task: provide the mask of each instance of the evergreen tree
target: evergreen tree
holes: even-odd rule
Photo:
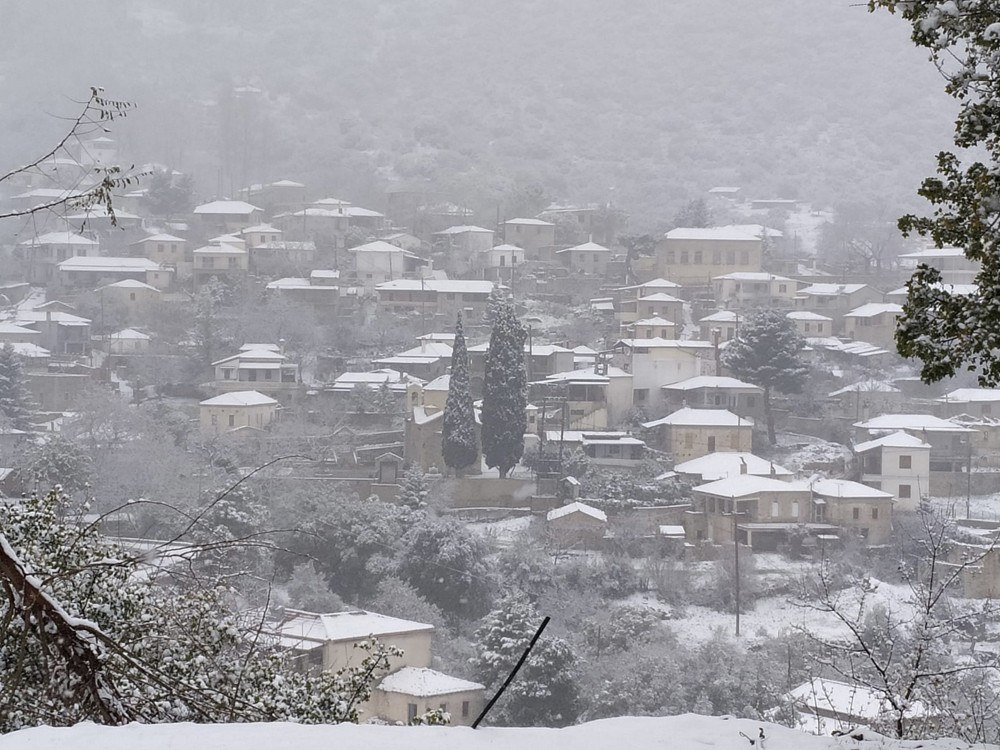
[[[375,392],[374,403],[374,407],[377,413],[385,415],[389,415],[396,414],[399,409],[398,399],[389,386],[387,381],[384,381]]]
[[[738,329],[737,334],[722,352],[720,358],[721,364],[739,378],[761,387],[764,392],[764,404],[769,442],[774,445],[776,441],[773,416],[771,408],[771,393],[776,390],[785,393],[799,393],[802,389],[808,369],[801,357],[804,341],[791,320],[780,310],[760,309],[749,313]]]
[[[576,676],[577,656],[567,641],[545,634],[540,638],[517,676],[489,716],[491,723],[512,726],[559,726],[571,724],[577,719],[580,709]],[[470,661],[476,676],[491,692],[496,690],[514,667],[542,620],[531,603],[521,597],[508,597],[498,603],[498,607],[484,617],[476,631],[477,655]]]
[[[400,505],[415,510],[422,510],[426,508],[429,489],[423,472],[419,466],[413,464],[404,475],[400,495],[396,497]]]
[[[475,429],[475,417],[473,403],[469,386],[469,375],[470,365],[463,328],[461,313],[459,313],[456,325],[456,333],[452,352],[451,369],[448,394],[443,417],[442,452],[445,465],[459,473],[476,462],[479,454]]]
[[[492,287],[484,314],[484,321],[488,326],[493,327],[498,319],[500,311],[507,303],[506,295],[499,283]]]
[[[945,91],[960,104],[954,135],[955,151],[941,151],[937,156],[937,176],[926,178],[918,192],[934,207],[932,216],[906,215],[897,224],[905,236],[914,233],[930,238],[936,247],[959,247],[978,270],[972,287],[960,290],[948,285],[938,269],[921,263],[907,284],[908,295],[894,336],[900,355],[921,359],[921,379],[933,383],[963,370],[976,371],[980,385],[991,388],[1000,383],[1000,358],[997,354],[1000,329],[1000,228],[996,219],[1000,191],[1000,106],[1000,58],[997,54],[997,32],[1000,16],[995,3],[942,3],[937,0],[869,0],[869,9],[884,8],[910,23],[913,44],[928,51],[934,64],[944,73]]]
[[[480,536],[470,531],[461,523],[451,518],[426,518],[408,531],[403,540],[403,548],[397,559],[398,574],[409,583],[429,602],[439,607],[446,613],[465,616],[479,616],[489,608],[492,596],[492,568],[489,558],[492,551],[488,543]]]
[[[524,358],[524,348],[527,332],[518,320],[511,304],[506,302],[499,310],[492,332],[485,360],[485,375],[482,414],[482,445],[487,467],[498,469],[500,477],[506,477],[522,456],[524,447],[524,434],[526,429],[527,383]]]
[[[674,226],[679,227],[705,228],[712,226],[712,219],[711,212],[704,198],[698,198],[687,203],[678,213],[674,219]]]
[[[26,387],[21,358],[16,353],[11,345],[7,344],[0,348],[0,417],[9,421],[15,429],[26,430],[31,428],[30,419],[32,399]]]

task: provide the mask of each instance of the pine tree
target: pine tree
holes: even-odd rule
[[[479,454],[475,429],[475,417],[473,403],[469,386],[469,375],[470,365],[463,328],[461,313],[459,313],[456,325],[456,331],[452,354],[448,394],[443,417],[442,452],[445,465],[459,473],[476,462]]]
[[[0,348],[0,417],[10,422],[15,429],[28,430],[31,426],[30,419],[32,399],[26,387],[21,358],[16,353],[11,345],[7,344]]]
[[[526,430],[527,381],[524,358],[524,347],[527,333],[517,318],[512,305],[506,302],[499,310],[492,332],[485,360],[485,375],[482,414],[482,444],[486,465],[491,468],[497,468],[501,478],[506,477],[522,456],[524,447],[524,434]]]
[[[574,723],[580,711],[576,674],[577,657],[568,642],[545,633],[539,640],[514,681],[489,716],[491,723],[512,726],[560,726]],[[492,692],[498,688],[517,662],[542,620],[531,603],[522,597],[509,597],[499,602],[497,607],[483,618],[475,633],[478,654],[470,661],[477,678]]]
[[[739,328],[736,335],[722,352],[720,358],[721,364],[739,378],[761,387],[764,392],[764,405],[769,441],[773,446],[776,442],[773,414],[771,408],[771,393],[776,390],[785,393],[797,393],[801,391],[809,369],[801,358],[804,341],[791,320],[778,310],[761,309],[750,312]]]
[[[389,386],[387,381],[384,381],[375,392],[374,403],[374,407],[377,413],[385,415],[391,415],[397,413],[399,408],[399,404],[396,396]]]

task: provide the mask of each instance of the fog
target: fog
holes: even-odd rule
[[[50,142],[71,106],[95,84],[138,108],[118,134],[126,160],[157,161],[194,175],[203,198],[232,194],[244,184],[294,178],[316,190],[382,209],[385,186],[420,184],[491,215],[518,186],[541,185],[552,198],[578,203],[611,201],[628,208],[638,229],[656,228],[664,212],[716,185],[738,185],[756,195],[807,198],[817,205],[874,198],[905,206],[950,133],[953,111],[936,72],[909,42],[906,24],[856,3],[791,0],[611,3],[604,0],[517,0],[479,4],[448,0],[372,0],[364,2],[224,3],[131,1],[22,3],[0,2],[0,128],[0,164],[14,164]],[[231,90],[248,84],[261,92],[237,107]]]

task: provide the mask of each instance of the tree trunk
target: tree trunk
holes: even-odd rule
[[[774,418],[771,408],[770,391],[769,387],[765,387],[763,396],[764,398],[764,407],[768,438],[769,442],[772,446],[776,444],[776,437],[774,425]]]

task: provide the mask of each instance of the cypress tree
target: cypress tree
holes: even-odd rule
[[[457,319],[452,355],[448,394],[443,417],[442,444],[443,459],[447,467],[459,472],[475,463],[479,454],[475,430],[475,419],[473,403],[469,386],[470,370],[469,358],[464,335],[461,312]]]
[[[30,419],[32,399],[26,387],[21,360],[11,345],[0,346],[0,417],[9,421],[15,429],[26,430],[31,428]]]
[[[498,310],[485,360],[485,373],[482,415],[482,445],[487,467],[498,468],[501,477],[505,477],[521,458],[524,446],[524,436],[527,426],[525,413],[527,392],[527,381],[524,358],[524,348],[527,332],[518,320],[511,304],[507,302]]]

